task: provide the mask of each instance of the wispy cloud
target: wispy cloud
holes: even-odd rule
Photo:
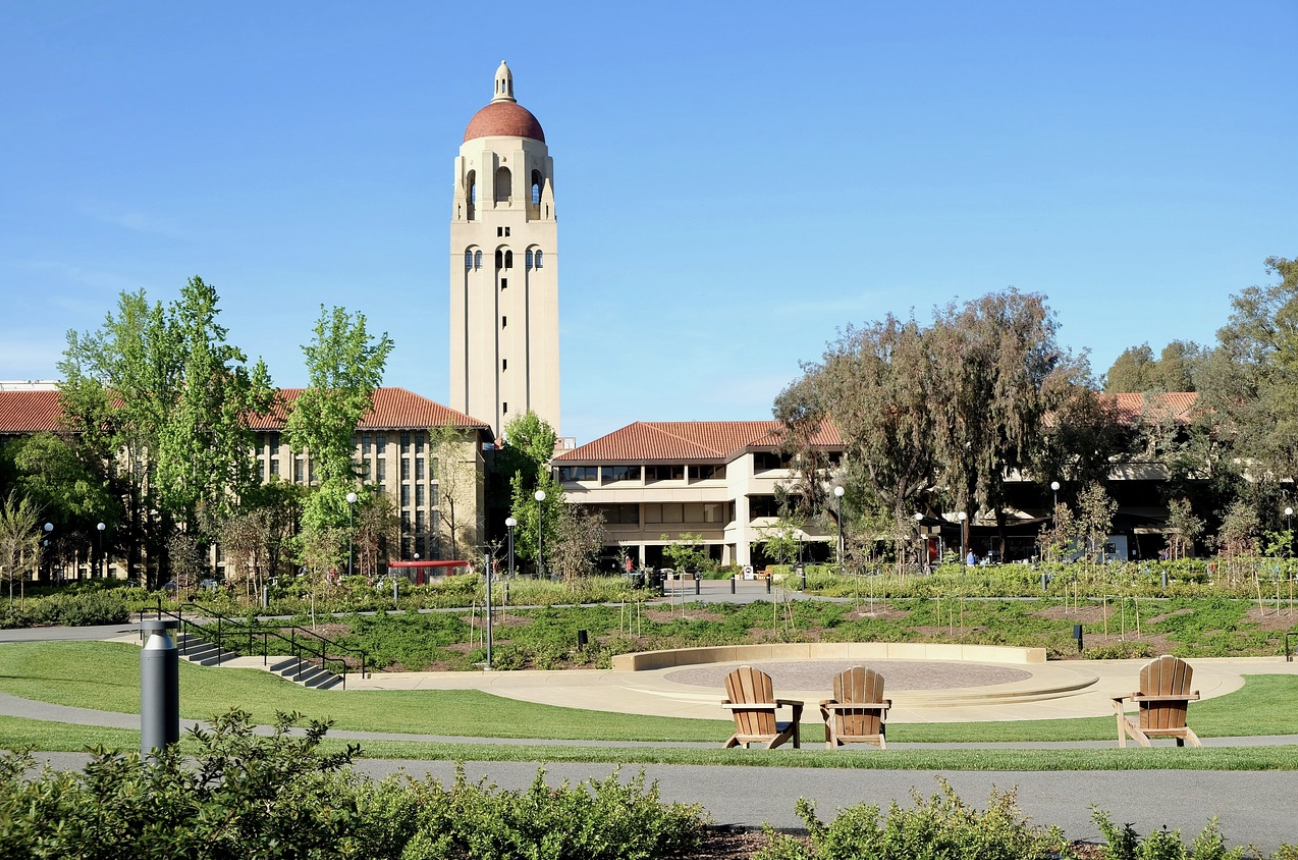
[[[135,290],[141,286],[138,282],[123,276],[112,273],[92,270],[55,261],[30,261],[21,265],[28,270],[53,273],[74,283],[116,293],[125,290]],[[72,309],[80,309],[73,306],[68,306]],[[56,302],[62,300],[55,298]]]
[[[88,203],[81,205],[80,209],[83,214],[97,221],[137,233],[176,239],[192,239],[195,234],[180,227],[168,219],[149,214],[138,210],[126,209],[116,209],[99,204]]]

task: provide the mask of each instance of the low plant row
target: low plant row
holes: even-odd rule
[[[87,626],[122,623],[129,619],[128,603],[119,594],[109,591],[90,590],[81,592],[59,593],[7,601],[0,612],[0,627],[5,629],[44,626]]]

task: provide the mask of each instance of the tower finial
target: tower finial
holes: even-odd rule
[[[513,91],[513,84],[512,73],[503,59],[495,74],[495,90],[492,102],[516,102]]]

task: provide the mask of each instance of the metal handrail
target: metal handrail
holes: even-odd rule
[[[327,668],[326,664],[334,663],[341,666],[340,676],[345,690],[348,664],[343,657],[329,655],[325,646],[359,656],[361,678],[368,678],[367,655],[364,650],[340,644],[307,629],[295,626],[289,627],[290,636],[286,637],[279,631],[256,627],[246,622],[228,617],[197,603],[181,603],[175,612],[163,608],[160,597],[154,611],[160,620],[164,615],[178,620],[181,631],[185,631],[187,625],[207,638],[211,636],[212,627],[184,617],[184,609],[188,607],[197,611],[197,616],[216,620],[216,646],[223,649],[225,639],[241,636],[245,629],[248,637],[248,650],[255,656],[254,640],[257,635],[262,636],[264,665],[268,665],[269,651],[269,639],[273,637],[289,645],[291,657],[298,661],[293,679],[300,680],[304,652],[308,657],[318,659],[323,667]],[[296,637],[299,631],[311,640],[321,643],[317,652]],[[227,623],[239,629],[227,631],[223,628]],[[150,610],[140,610],[141,622]],[[181,645],[181,653],[187,652],[187,645]],[[218,666],[220,662],[220,654],[218,650]]]

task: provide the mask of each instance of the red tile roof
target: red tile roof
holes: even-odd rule
[[[685,463],[703,461],[730,460],[747,450],[755,448],[774,448],[780,444],[778,433],[781,426],[778,421],[705,422],[637,422],[556,457],[554,462],[643,463],[660,462]],[[841,439],[834,427],[825,425],[814,441],[828,447],[841,447]]]
[[[1162,420],[1169,419],[1185,424],[1194,418],[1198,397],[1197,392],[1170,392],[1168,393],[1133,393],[1101,394],[1101,399],[1113,406],[1120,419],[1129,424],[1140,423],[1142,419]]]
[[[52,432],[61,429],[60,421],[63,414],[59,392],[55,390],[2,390],[0,394],[0,434],[28,434],[40,432]]]
[[[458,428],[490,431],[490,425],[400,387],[384,387],[375,390],[373,411],[363,419],[358,429],[421,429],[449,424]],[[62,414],[58,391],[16,391],[0,391],[0,434],[25,434],[58,430]],[[250,429],[266,431],[280,430],[284,428],[287,411],[283,408],[297,399],[303,389],[280,389],[281,403],[271,415],[254,417],[249,423]]]

